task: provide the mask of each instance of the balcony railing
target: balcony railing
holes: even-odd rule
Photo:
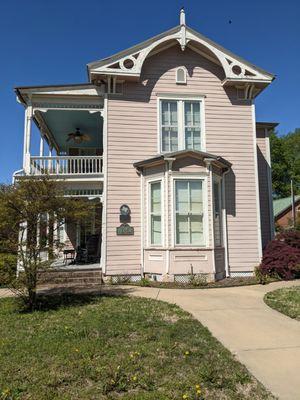
[[[103,168],[103,156],[30,156],[30,174],[35,175],[46,175],[44,174],[61,176],[64,175],[93,175],[102,174]]]

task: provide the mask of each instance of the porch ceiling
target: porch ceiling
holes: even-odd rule
[[[92,148],[102,148],[103,124],[103,119],[99,112],[92,113],[82,110],[49,110],[41,115],[55,140],[58,146],[60,151],[66,151],[69,147]],[[91,140],[89,141],[84,141],[78,144],[71,140],[67,142],[68,134],[76,131],[76,128],[79,128],[81,132],[90,136]]]

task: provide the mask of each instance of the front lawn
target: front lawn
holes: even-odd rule
[[[300,321],[300,285],[295,287],[278,289],[274,291],[270,292],[265,295],[264,300],[267,305],[280,312],[292,318],[296,319]]]
[[[0,398],[5,400],[28,399],[32,400],[55,399],[65,400],[108,399],[137,400],[206,399],[251,400],[274,399],[224,347],[197,321],[193,317],[176,306],[155,300],[123,297],[65,296],[60,299],[53,297],[53,304],[49,303],[39,311],[32,313],[21,313],[16,310],[15,299],[1,299],[0,304]]]

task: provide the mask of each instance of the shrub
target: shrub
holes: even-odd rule
[[[7,253],[0,253],[0,287],[8,285],[16,276],[16,271],[17,259],[16,255]]]
[[[300,249],[300,231],[292,230],[288,231],[285,231],[280,233],[276,236],[276,240],[278,240],[285,243],[290,246],[295,248]]]
[[[291,232],[287,232],[278,235],[275,240],[269,242],[264,251],[262,262],[258,268],[259,272],[263,275],[275,277],[279,277],[282,279],[293,279],[300,276],[300,250],[297,235]]]

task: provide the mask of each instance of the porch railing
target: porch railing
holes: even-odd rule
[[[30,156],[30,174],[35,175],[42,175],[46,174],[51,175],[75,175],[86,174],[90,175],[101,174],[103,170],[103,156]]]

